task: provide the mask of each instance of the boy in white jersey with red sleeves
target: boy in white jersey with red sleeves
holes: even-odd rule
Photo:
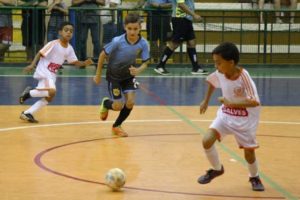
[[[35,72],[33,77],[39,81],[37,87],[33,89],[31,87],[27,87],[23,92],[19,99],[19,103],[22,104],[29,98],[33,97],[37,97],[41,98],[27,110],[21,113],[20,119],[33,123],[39,122],[33,117],[33,114],[44,106],[51,102],[54,97],[56,93],[56,88],[55,84],[56,80],[56,74],[59,68],[61,67],[65,60],[70,64],[75,65],[79,67],[87,66],[93,63],[91,59],[84,61],[78,61],[73,48],[69,43],[73,35],[73,25],[68,22],[64,22],[59,26],[59,31],[60,39],[54,40],[46,44],[37,54],[31,64],[24,69],[25,72],[29,72],[33,70],[38,62]]]
[[[216,71],[207,77],[208,89],[204,98],[200,105],[200,114],[204,114],[208,106],[209,101],[212,94],[216,88],[221,88],[223,96],[218,98],[218,99],[222,104],[218,110],[216,119],[212,123],[209,128],[202,141],[205,153],[212,167],[203,176],[199,177],[198,182],[201,184],[206,184],[216,177],[222,175],[224,172],[224,166],[220,163],[217,151],[214,144],[216,140],[221,141],[226,135],[233,134],[240,148],[244,149],[245,158],[248,164],[249,173],[252,190],[257,191],[264,191],[264,187],[258,175],[258,166],[255,155],[255,150],[258,146],[256,139],[256,131],[259,120],[260,108],[260,102],[255,84],[246,70],[238,66],[239,58],[239,52],[237,48],[233,43],[225,42],[215,48],[212,53],[213,59],[215,63]]]

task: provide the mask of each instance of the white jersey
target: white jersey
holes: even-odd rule
[[[210,84],[216,88],[221,88],[223,97],[227,99],[232,102],[239,102],[248,99],[254,100],[260,102],[256,87],[248,72],[243,68],[239,77],[235,80],[230,80],[221,73],[216,71],[208,76],[207,80]],[[260,111],[260,106],[255,107],[239,108],[234,108],[228,107],[222,104],[217,113],[217,118],[221,119],[224,123],[238,131],[256,130],[258,124]]]
[[[41,56],[34,74],[34,78],[39,79],[51,79],[55,80],[56,78],[56,74],[57,70],[61,67],[63,63],[64,63],[66,59],[69,64],[78,60],[73,48],[69,43],[67,48],[63,47],[60,43],[60,40],[54,40],[49,42],[38,52],[42,55]]]

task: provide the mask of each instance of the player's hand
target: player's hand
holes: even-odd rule
[[[208,107],[208,103],[204,101],[203,100],[200,104],[200,114],[204,114],[206,111]]]
[[[201,16],[196,14],[193,16],[193,20],[197,22],[202,22],[203,20]]]
[[[31,72],[36,68],[32,65],[30,65],[26,66],[23,70],[23,72],[29,73],[30,72]]]
[[[84,61],[85,66],[89,66],[89,65],[93,64],[93,62],[91,58],[88,59]]]
[[[218,97],[219,102],[223,104],[228,106],[230,102],[224,97]]]
[[[131,67],[129,69],[131,75],[135,76],[139,74],[140,72],[139,68],[137,68],[131,65]]]
[[[101,83],[101,76],[97,76],[97,75],[93,77],[94,83],[97,84],[97,85]]]

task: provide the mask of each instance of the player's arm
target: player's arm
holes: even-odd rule
[[[234,108],[242,108],[251,107],[255,107],[260,105],[260,103],[254,99],[246,99],[242,101],[236,102],[234,102],[230,101],[224,97],[219,97],[218,100],[226,106]]]
[[[39,51],[34,58],[30,65],[26,66],[23,71],[26,72],[30,72],[34,69],[35,69],[37,63],[42,55]]]
[[[138,67],[131,66],[130,69],[129,67],[130,73],[131,75],[135,76],[139,74],[145,70],[148,66],[149,60],[148,60],[144,62]]]
[[[85,67],[94,63],[93,62],[90,58],[84,61],[79,61],[79,60],[69,63],[78,67]]]
[[[195,21],[200,21],[202,20],[201,16],[195,13],[194,11],[190,10],[188,6],[184,3],[178,3],[179,8],[187,14],[192,16]]]
[[[100,53],[98,60],[98,64],[97,66],[96,75],[94,77],[94,81],[97,85],[98,84],[101,82],[101,77],[103,65],[106,58],[108,57],[104,50]]]
[[[210,99],[215,89],[215,87],[210,83],[208,83],[208,86],[207,91],[203,100],[200,104],[200,114],[204,114],[206,112],[208,105]]]

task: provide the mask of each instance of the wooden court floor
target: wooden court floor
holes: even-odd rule
[[[26,106],[0,106],[0,200],[126,200],[183,200],[248,199],[298,199],[300,195],[300,107],[263,107],[257,138],[261,147],[256,151],[261,173],[262,180],[266,188],[266,192],[253,192],[248,181],[248,170],[243,158],[243,152],[238,147],[233,137],[229,136],[217,147],[222,162],[225,168],[225,174],[206,185],[198,185],[197,180],[198,176],[202,175],[209,166],[202,149],[201,142],[202,137],[215,115],[217,107],[210,107],[205,115],[199,115],[198,106],[136,106],[131,115],[123,127],[129,134],[129,138],[114,138],[110,132],[112,123],[116,116],[116,112],[111,112],[107,122],[101,122],[97,113],[99,109],[95,106],[48,106],[40,111],[36,116],[40,123],[36,124],[29,124],[18,119],[20,112],[24,110]],[[124,170],[127,176],[127,183],[121,192],[112,192],[104,184],[104,176],[107,170],[114,167],[118,167]]]

